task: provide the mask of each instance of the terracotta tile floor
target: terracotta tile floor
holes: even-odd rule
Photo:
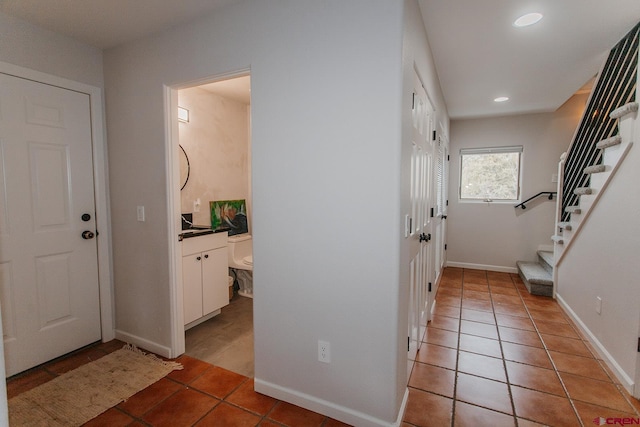
[[[445,268],[436,299],[435,311],[415,360],[409,384],[409,396],[403,427],[416,426],[591,426],[596,417],[640,418],[640,403],[625,391],[557,303],[551,298],[530,295],[519,277],[513,274],[453,268]]]
[[[554,300],[529,295],[518,276],[504,273],[446,268],[436,298],[436,308],[415,361],[409,383],[409,397],[402,426],[434,427],[480,426],[590,426],[597,417],[640,417],[640,402],[627,394]],[[254,392],[252,379],[183,354],[178,360],[184,365],[184,370],[176,371],[87,423],[86,426],[289,426],[293,427],[346,425],[327,417]],[[10,398],[39,385],[61,374],[105,355],[122,347],[123,342],[114,341],[89,347],[9,379],[6,392]]]
[[[252,379],[186,355],[175,360],[183,364],[184,369],[175,371],[84,425],[93,427],[100,426],[110,427],[129,426],[168,426],[172,427],[191,426],[203,427],[210,426],[246,426],[299,427],[303,426],[338,427],[347,425],[322,415],[255,392]],[[7,382],[7,394],[10,398],[48,381],[63,373],[99,358],[122,347],[125,343],[115,340],[108,343],[94,345],[11,378]]]

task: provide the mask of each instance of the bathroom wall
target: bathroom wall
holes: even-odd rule
[[[210,225],[209,201],[244,199],[249,203],[249,148],[249,105],[223,97],[198,87],[179,90],[179,105],[189,111],[189,122],[179,124],[179,140],[188,157],[190,165],[190,174],[188,182],[181,192],[181,213],[193,212],[193,223],[197,225]],[[199,198],[201,202],[199,212],[195,212],[194,203]],[[248,213],[249,225],[251,225],[250,211]]]

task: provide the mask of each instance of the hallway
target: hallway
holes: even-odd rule
[[[553,299],[529,295],[518,275],[456,268],[445,268],[436,299],[436,307],[421,348],[416,357],[409,384],[409,397],[403,426],[540,426],[584,426],[606,424],[608,418],[620,418],[619,422],[640,422],[640,402],[629,395]]]

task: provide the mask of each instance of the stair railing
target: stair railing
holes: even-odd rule
[[[527,208],[525,204],[534,199],[542,195],[547,195],[548,200],[553,200],[553,196],[558,193],[557,192],[549,191],[542,191],[520,203],[514,206],[514,208],[516,208],[521,207],[523,210]]]
[[[639,23],[612,49],[599,74],[576,132],[567,152],[567,156],[562,163],[564,180],[560,181],[562,188],[561,202],[559,207],[561,221],[568,221],[570,216],[565,209],[578,203],[578,196],[574,194],[574,190],[579,187],[587,187],[589,183],[589,176],[583,173],[584,167],[602,163],[602,152],[595,147],[599,141],[618,134],[617,121],[609,117],[610,112],[623,105],[635,101],[638,59],[638,47],[640,31]]]

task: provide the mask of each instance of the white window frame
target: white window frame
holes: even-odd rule
[[[521,201],[522,187],[523,155],[524,153],[523,146],[505,146],[503,147],[471,148],[466,148],[460,149],[459,159],[458,196],[460,202],[471,203],[485,203],[489,202],[498,203],[516,203]],[[468,198],[462,198],[462,185],[463,159],[465,155],[490,154],[498,154],[501,153],[519,153],[518,170],[517,195],[515,199]]]

